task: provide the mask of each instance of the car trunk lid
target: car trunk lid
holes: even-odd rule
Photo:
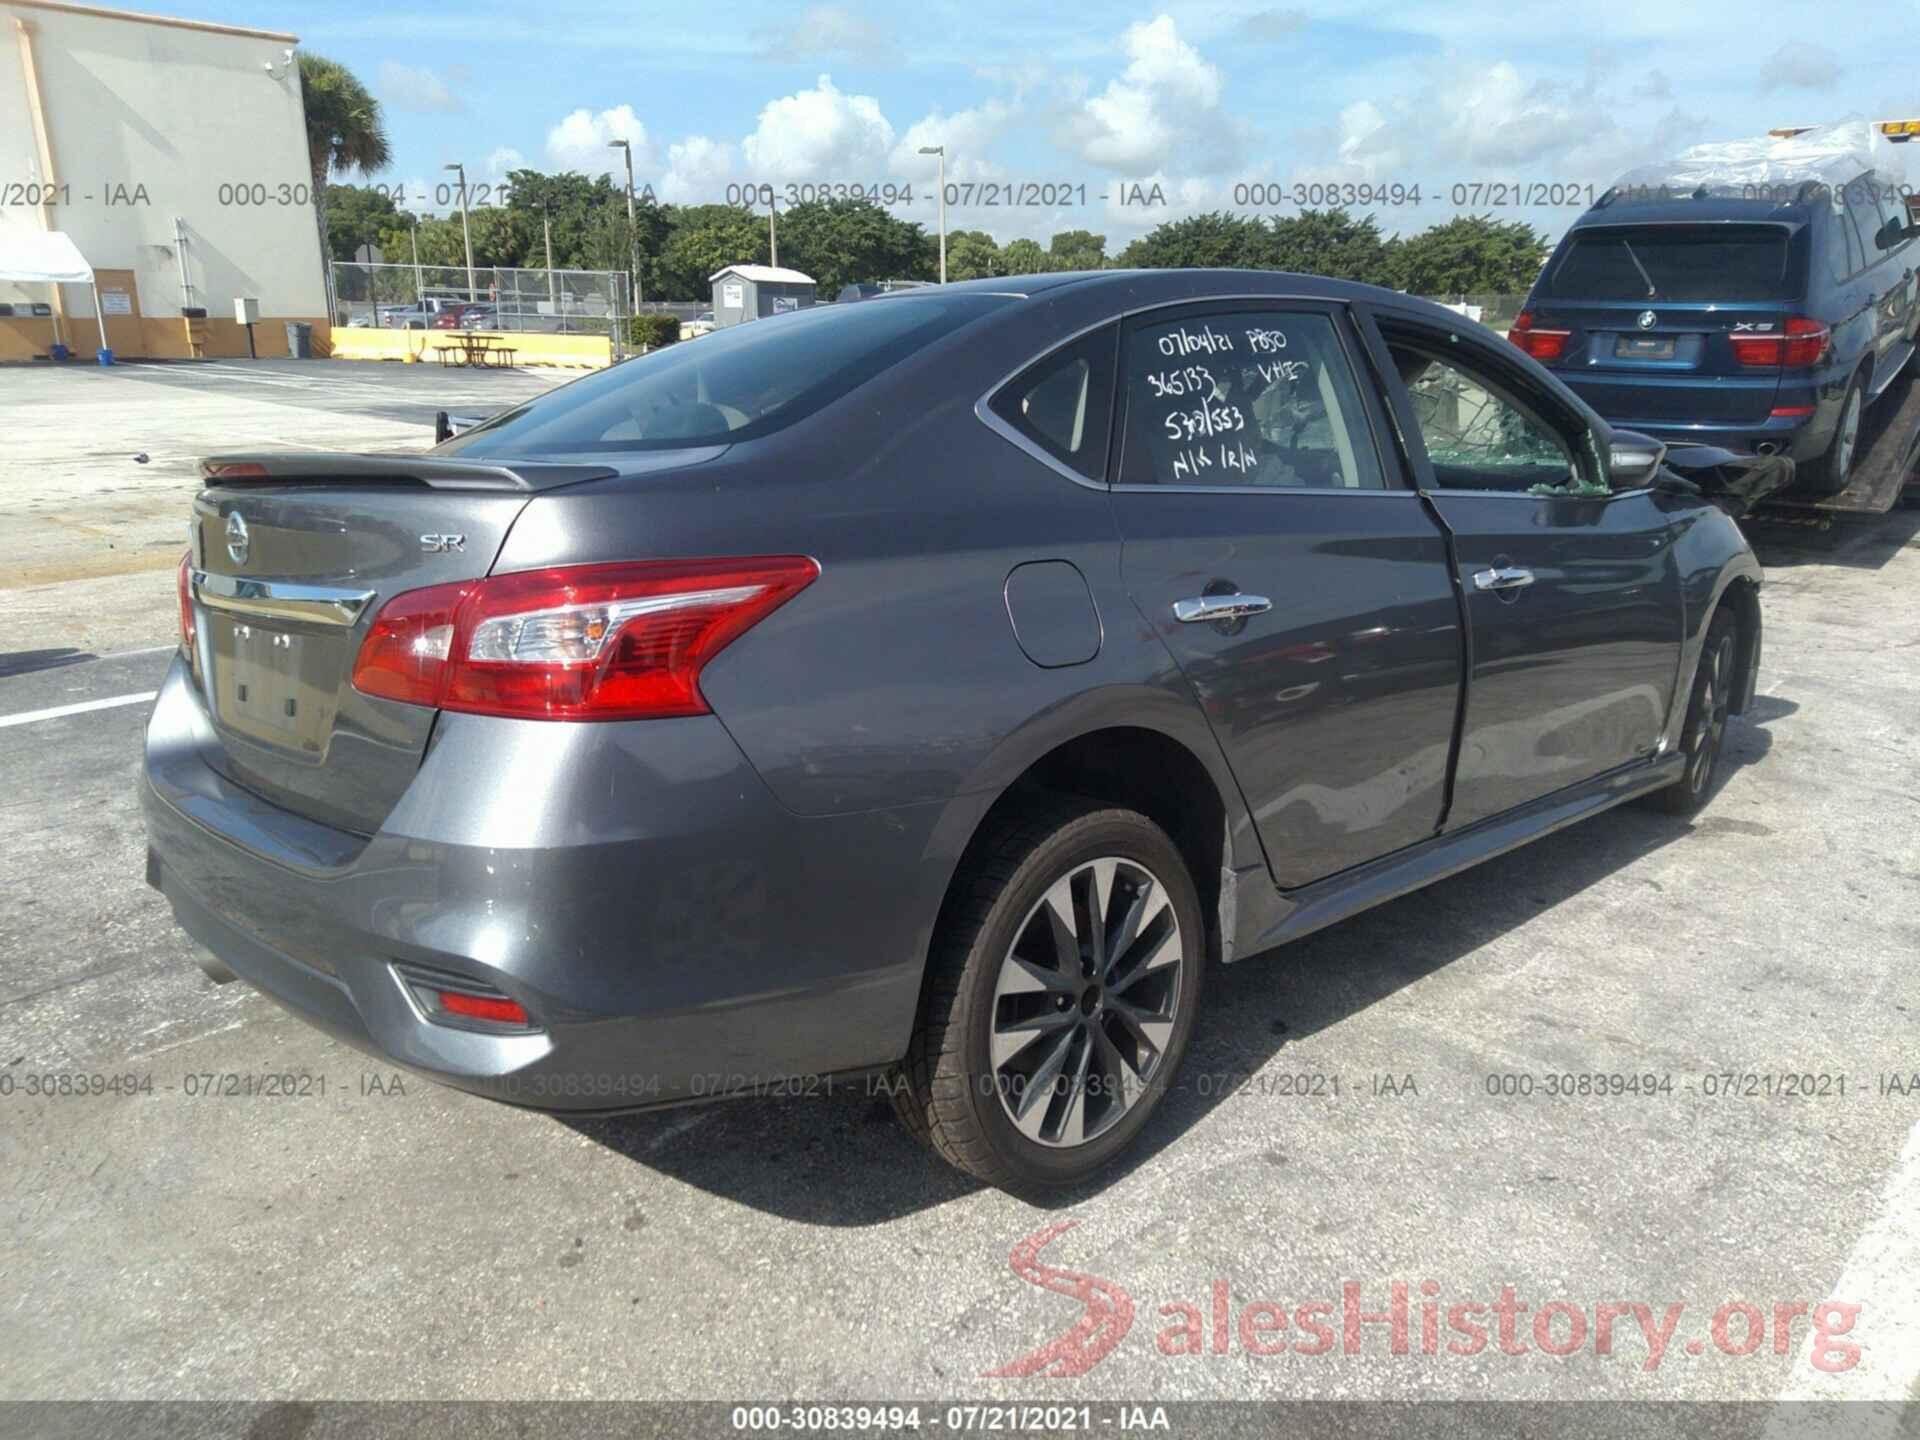
[[[196,642],[196,676],[218,743],[212,762],[232,781],[311,819],[364,835],[375,832],[416,771],[430,737],[435,711],[359,694],[350,683],[359,645],[381,604],[402,591],[485,576],[515,519],[534,493],[615,474],[596,464],[506,466],[410,457],[311,454],[218,457],[202,465],[207,484],[193,506],[190,560]]]

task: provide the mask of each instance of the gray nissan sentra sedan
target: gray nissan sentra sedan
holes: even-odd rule
[[[579,379],[416,456],[264,455],[209,459],[179,582],[181,642],[146,735],[148,872],[219,978],[232,971],[343,1040],[477,1094],[577,1115],[796,1086],[817,1075],[883,1075],[907,1123],[950,1161],[998,1185],[1079,1180],[1132,1142],[1177,1071],[1212,962],[1246,958],[1637,795],[1688,814],[1711,793],[1725,722],[1752,697],[1761,643],[1758,563],[1707,489],[1757,483],[1736,456],[1687,456],[1609,427],[1515,347],[1438,307],[1370,288],[1274,273],[1188,271],[1047,276],[936,287],[752,322]]]

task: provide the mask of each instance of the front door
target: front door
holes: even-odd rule
[[[1458,581],[1466,603],[1471,662],[1466,707],[1447,828],[1457,829],[1657,752],[1673,699],[1682,640],[1682,607],[1671,525],[1658,491],[1611,491],[1585,421],[1489,337],[1381,314],[1377,336],[1427,495],[1451,534]]]
[[[1152,311],[1129,322],[1122,341],[1122,440],[1114,490],[1125,584],[1143,620],[1161,636],[1204,708],[1254,817],[1277,884],[1301,885],[1434,835],[1441,817],[1462,669],[1462,637],[1443,534],[1403,474],[1372,385],[1359,382],[1351,320],[1337,307],[1290,301],[1240,301]]]

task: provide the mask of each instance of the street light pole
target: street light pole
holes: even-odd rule
[[[459,162],[448,163],[444,168],[458,173],[460,202],[470,303],[477,299],[468,209],[467,190],[463,164]]]
[[[774,267],[778,265],[776,218],[777,214],[777,198],[769,194],[769,221],[770,265]]]
[[[635,181],[630,143],[623,138],[609,142],[609,147],[622,150],[625,158],[627,203],[627,215],[629,226],[630,252],[630,286],[635,314],[637,314],[642,295],[638,271],[638,240],[635,215]]]
[[[416,285],[415,306],[425,305],[423,276],[418,251],[418,223],[416,218],[410,228],[412,254]]]
[[[944,197],[945,187],[944,178],[944,145],[919,148],[919,154],[938,156],[938,171],[939,283],[943,285],[947,282],[945,208]]]

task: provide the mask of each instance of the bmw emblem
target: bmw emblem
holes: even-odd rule
[[[1656,313],[1650,310],[1643,310],[1637,317],[1636,323],[1640,329],[1645,330],[1653,328],[1658,322],[1658,317]]]
[[[250,538],[248,528],[241,514],[237,511],[230,513],[225,526],[228,553],[235,566],[244,566],[247,562],[250,550]]]

